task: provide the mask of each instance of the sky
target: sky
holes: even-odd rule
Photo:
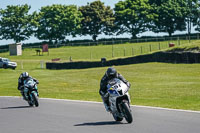
[[[87,5],[88,1],[90,3],[96,0],[0,0],[1,3],[0,6],[1,9],[5,9],[8,5],[22,5],[27,4],[31,6],[30,13],[34,11],[38,11],[42,8],[41,7],[54,4],[60,4],[71,5],[75,5],[80,6]],[[111,6],[111,8],[114,8],[115,4],[122,0],[100,0],[105,3],[106,6]],[[147,36],[152,35],[156,36],[167,35],[167,33],[159,33],[159,34],[151,32],[146,32],[139,35],[140,36]],[[92,39],[92,37],[90,36],[77,36],[76,38],[68,37],[66,38],[71,40],[78,39]],[[40,40],[38,40],[34,37],[29,38],[31,39],[21,42],[24,43],[29,43],[40,42]],[[0,45],[11,44],[15,42],[12,40],[0,40]],[[112,36],[98,35],[100,36],[96,39],[103,38],[111,38],[111,37],[115,38],[116,36]],[[130,35],[126,34],[118,36],[117,37],[131,37]],[[187,33],[186,30],[185,32],[181,32],[181,33]],[[180,32],[177,32],[176,33],[176,34],[180,34]],[[194,32],[194,29],[191,31]]]
[[[0,8],[5,10],[8,5],[22,5],[27,4],[31,6],[30,13],[35,12],[33,11],[38,11],[42,8],[41,7],[50,5],[55,4],[75,5],[80,6],[87,5],[88,1],[90,3],[96,0],[0,0]],[[100,0],[105,3],[106,6],[111,6],[111,8],[114,8],[115,4],[121,0]],[[90,36],[79,36],[75,38],[69,37],[66,38],[72,40],[77,39],[92,39],[92,37]],[[29,38],[31,39],[21,42],[24,43],[28,43],[39,42],[41,41],[37,39],[34,37]],[[0,45],[11,44],[15,42],[12,40],[0,40]],[[100,35],[99,38],[107,38],[103,35]]]

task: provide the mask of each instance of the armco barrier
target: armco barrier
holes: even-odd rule
[[[46,68],[49,69],[80,69],[89,68],[100,67],[111,66],[124,65],[142,63],[153,62],[157,62],[176,63],[200,63],[200,53],[186,52],[178,53],[162,52],[158,52],[156,53],[137,56],[125,58],[122,58],[111,60],[104,62],[99,61],[91,62],[87,61],[73,62],[57,63],[49,62],[46,63]]]

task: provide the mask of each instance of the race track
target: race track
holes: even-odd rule
[[[124,120],[121,122],[115,122],[111,115],[105,111],[102,103],[95,103],[63,100],[39,99],[40,106],[38,108],[34,107],[29,107],[27,103],[18,97],[0,97],[0,133],[200,133],[200,112],[189,112],[172,110],[168,110],[142,107],[132,106],[133,123],[129,124]]]

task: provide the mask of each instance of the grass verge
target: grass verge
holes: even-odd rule
[[[132,104],[137,105],[143,105],[163,107],[179,109],[200,110],[200,64],[179,64],[157,63],[147,63],[143,64],[139,64],[120,66],[116,66],[116,68],[132,85],[130,92]],[[79,100],[98,101],[102,101],[98,93],[99,89],[100,80],[107,68],[103,67],[101,68],[97,68],[77,70],[58,70],[34,69],[18,69],[14,70],[6,69],[0,69],[0,95],[3,96],[9,95],[10,96],[19,96],[20,94],[17,88],[17,82],[19,74],[24,71],[28,71],[33,77],[37,78],[41,82],[38,86],[40,94],[40,97],[56,98],[63,99],[74,99]]]

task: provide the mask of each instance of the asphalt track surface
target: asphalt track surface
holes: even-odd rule
[[[61,100],[43,99],[39,99],[40,107],[29,107],[27,103],[18,97],[0,97],[0,133],[200,133],[200,112],[189,112],[185,111],[169,110],[154,108],[132,106],[133,123],[129,124],[124,120],[121,122],[115,122],[110,113],[106,112],[102,103],[96,103],[76,101]]]

